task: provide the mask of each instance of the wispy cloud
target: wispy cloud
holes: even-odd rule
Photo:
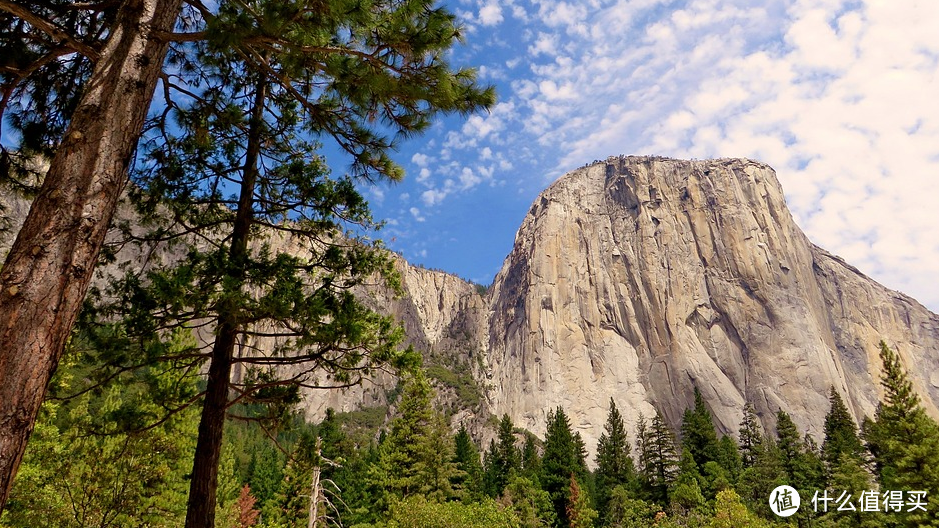
[[[429,146],[411,159],[423,206],[430,209],[498,182],[510,181],[527,197],[570,168],[614,154],[659,154],[686,158],[751,157],[776,167],[796,219],[814,241],[840,255],[889,286],[915,295],[935,310],[939,305],[939,212],[931,192],[939,170],[939,10],[933,3],[825,0],[751,2],[747,0],[520,1],[464,0],[466,18],[480,44],[467,50],[467,61],[500,72],[500,103],[490,112],[440,130],[440,143]]]

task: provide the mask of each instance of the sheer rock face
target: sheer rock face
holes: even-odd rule
[[[548,410],[563,405],[592,450],[601,433],[612,397],[633,429],[639,413],[649,417],[657,407],[676,428],[699,387],[721,431],[736,434],[745,401],[753,402],[766,427],[773,427],[778,408],[789,412],[799,426],[820,441],[830,385],[838,389],[858,420],[874,413],[880,395],[878,345],[881,338],[897,350],[931,413],[939,399],[939,318],[911,298],[882,287],[836,257],[811,244],[792,220],[775,174],[768,166],[746,160],[679,161],[659,158],[618,157],[576,170],[557,181],[536,200],[516,237],[515,245],[490,289],[489,360],[491,371],[490,410],[497,415],[508,413],[518,425],[543,435]]]

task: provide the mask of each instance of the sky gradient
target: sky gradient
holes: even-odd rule
[[[451,55],[453,65],[478,67],[481,79],[497,86],[499,101],[489,114],[442,119],[424,137],[403,144],[397,158],[408,172],[404,183],[371,187],[366,192],[376,216],[389,222],[380,237],[412,263],[451,272],[481,284],[490,284],[510,250],[518,227],[536,195],[566,171],[612,155],[659,155],[678,158],[746,157],[770,164],[777,172],[795,220],[813,242],[838,255],[887,287],[910,294],[935,312],[939,310],[939,99],[939,3],[933,1],[766,1],[755,7],[750,1],[657,1],[455,0],[447,4],[465,24],[465,44]]]

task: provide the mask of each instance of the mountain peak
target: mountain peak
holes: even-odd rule
[[[879,399],[877,345],[882,338],[899,351],[932,412],[939,397],[939,382],[923,374],[939,370],[939,318],[914,301],[880,285],[811,243],[793,221],[774,170],[765,164],[745,159],[679,160],[657,157],[618,156],[586,165],[560,178],[536,199],[517,234],[515,244],[491,290],[489,358],[493,376],[490,400],[495,414],[508,413],[520,425],[541,433],[549,408],[564,406],[591,446],[599,436],[611,396],[634,424],[640,412],[648,418],[657,408],[675,426],[697,387],[708,402],[719,428],[726,433],[736,432],[745,402],[752,402],[768,427],[778,409],[786,410],[803,429],[819,438],[831,385],[840,391],[856,419],[873,414]]]

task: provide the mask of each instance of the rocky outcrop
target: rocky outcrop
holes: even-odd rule
[[[907,296],[888,290],[810,242],[793,221],[774,171],[768,166],[748,160],[681,161],[658,158],[616,157],[576,170],[557,181],[536,200],[518,232],[515,245],[491,288],[489,359],[492,373],[491,411],[510,414],[519,425],[543,434],[547,410],[563,405],[592,449],[601,433],[611,397],[633,425],[640,412],[648,417],[657,408],[677,427],[696,387],[701,391],[723,433],[736,433],[745,401],[753,402],[766,427],[773,425],[776,410],[787,410],[801,427],[820,439],[830,385],[840,391],[857,419],[873,414],[879,397],[878,343],[882,338],[897,350],[932,413],[939,395],[939,318]]]

